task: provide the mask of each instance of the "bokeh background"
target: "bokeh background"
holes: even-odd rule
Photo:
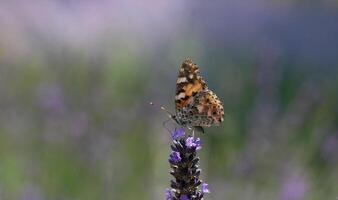
[[[186,57],[191,57],[198,65],[209,86],[222,99],[227,116],[222,126],[209,128],[204,135],[199,135],[204,143],[200,153],[203,178],[209,185],[211,192],[205,199],[258,200],[335,200],[338,196],[338,3],[334,0],[313,1],[297,0],[270,1],[264,0],[243,1],[239,0],[212,1],[182,0],[109,1],[43,0],[34,1],[2,0],[0,4],[0,200],[91,200],[95,199],[132,200],[164,199],[164,192],[170,181],[168,158],[170,137],[161,124],[166,118],[164,113],[149,105],[150,101],[174,111],[174,91],[179,66]]]

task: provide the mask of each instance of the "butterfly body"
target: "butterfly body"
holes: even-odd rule
[[[180,67],[176,87],[175,105],[176,111],[176,115],[171,117],[179,124],[186,127],[196,127],[203,130],[202,126],[203,127],[209,127],[215,125],[219,125],[223,121],[224,115],[224,111],[223,106],[221,102],[217,96],[208,88],[206,83],[203,79],[199,72],[197,65],[193,63],[191,59],[186,59]]]

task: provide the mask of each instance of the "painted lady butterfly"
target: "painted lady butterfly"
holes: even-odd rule
[[[176,115],[172,117],[178,124],[184,126],[189,127],[193,127],[203,132],[203,126],[208,127],[215,125],[219,125],[223,121],[224,117],[224,111],[222,103],[216,95],[208,88],[206,83],[203,79],[199,72],[197,65],[193,63],[191,59],[186,59],[182,64],[180,68],[176,86],[175,106],[176,110]]]
[[[167,112],[172,119],[178,124],[185,127],[194,129],[201,132],[205,132],[204,131],[203,127],[209,127],[215,125],[219,125],[224,119],[224,111],[222,103],[214,93],[208,88],[206,83],[203,79],[199,72],[197,65],[193,63],[191,59],[186,59],[182,64],[180,68],[176,86],[175,106],[176,110],[176,115],[172,114],[163,107],[160,108]]]

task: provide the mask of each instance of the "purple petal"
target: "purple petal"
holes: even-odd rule
[[[189,137],[187,138],[185,143],[188,148],[192,148],[196,147],[196,144],[194,142],[194,138],[193,137]]]
[[[204,183],[202,185],[202,192],[203,194],[208,193],[210,193],[210,191],[208,187],[208,184]]]
[[[178,128],[180,129],[176,130],[172,133],[172,139],[175,140],[179,138],[184,136],[185,134],[185,132],[183,128]]]
[[[195,141],[196,146],[196,150],[200,150],[202,148],[202,144],[200,138],[197,138]]]
[[[172,200],[173,196],[171,191],[172,190],[167,188],[166,191],[165,195],[166,199],[167,200]]]
[[[188,196],[186,195],[184,195],[180,197],[180,200],[189,200]]]
[[[170,155],[170,159],[168,160],[172,163],[175,163],[176,164],[181,161],[181,158],[179,152],[173,151]]]
[[[202,148],[201,146],[201,142],[200,138],[197,138],[196,141],[193,137],[189,137],[187,138],[185,143],[188,148],[193,149],[191,148],[196,148],[196,150],[200,150]]]

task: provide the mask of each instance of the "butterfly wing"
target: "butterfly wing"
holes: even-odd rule
[[[179,72],[179,76],[177,80],[176,95],[175,99],[176,111],[176,119],[179,124],[185,126],[195,127],[204,126],[210,126],[214,124],[219,124],[223,119],[224,113],[222,104],[216,95],[212,91],[208,89],[207,85],[201,76],[200,76],[198,67],[193,63],[191,59],[188,59],[183,62]]]
[[[182,64],[180,68],[176,86],[176,90],[175,103],[176,111],[182,109],[186,107],[192,102],[195,95],[204,90],[208,88],[205,82],[202,78],[199,73],[199,70],[196,64],[193,63],[191,59],[186,59]]]
[[[187,122],[190,122],[191,126],[206,126],[208,127],[212,125],[218,125],[223,121],[224,117],[224,111],[223,106],[221,102],[216,95],[211,90],[207,89],[202,91],[195,96],[192,103],[187,107],[188,118],[193,119],[193,120]]]

